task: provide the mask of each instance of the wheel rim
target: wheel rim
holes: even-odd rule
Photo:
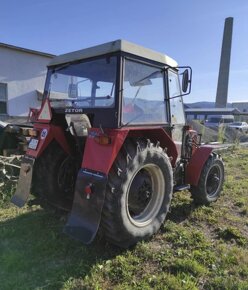
[[[218,191],[219,187],[221,183],[221,171],[219,167],[219,166],[216,165],[212,167],[209,172],[208,175],[206,182],[206,188],[208,196],[211,197],[215,195]]]
[[[153,164],[147,164],[138,170],[133,176],[132,180],[130,181],[127,196],[127,209],[128,217],[132,224],[139,227],[143,227],[151,223],[157,215],[160,209],[163,202],[165,189],[165,183],[163,174],[161,170],[157,165]]]

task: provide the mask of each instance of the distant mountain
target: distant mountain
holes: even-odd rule
[[[204,101],[200,102],[190,103],[185,103],[185,107],[192,108],[215,108],[215,102],[211,102]],[[231,102],[230,104],[229,102],[227,105],[227,108],[231,108],[232,106]]]

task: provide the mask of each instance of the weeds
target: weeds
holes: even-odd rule
[[[238,229],[239,228],[237,228],[230,226],[231,227],[223,228],[218,228],[217,231],[218,237],[224,239],[222,240],[230,241],[234,241],[239,245],[243,246],[248,245],[248,243],[247,239],[243,236],[242,235]]]
[[[225,143],[226,140],[225,135],[226,127],[222,125],[221,124],[218,128],[218,134],[217,141],[221,143]]]

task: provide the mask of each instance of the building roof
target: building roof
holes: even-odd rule
[[[158,52],[151,50],[130,42],[123,40],[114,41],[95,46],[88,48],[65,54],[57,56],[50,62],[49,66],[57,65],[85,59],[92,57],[98,56],[119,51],[125,52],[158,62],[173,67],[177,67],[177,62],[168,56]]]
[[[234,108],[188,108],[184,110],[187,115],[192,114],[203,114],[201,115],[207,114],[211,115],[220,114],[239,114],[241,113],[238,109]]]
[[[231,103],[233,104],[248,104],[248,100],[246,101],[235,101]]]
[[[0,41],[0,47],[6,48],[10,49],[24,52],[28,53],[42,56],[51,58],[55,57],[55,55],[39,51],[29,49],[16,46],[4,43],[1,43]]]

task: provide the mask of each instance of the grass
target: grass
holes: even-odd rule
[[[192,201],[188,192],[180,192],[175,194],[172,202],[171,209],[166,221],[157,235],[148,241],[139,243],[134,247],[128,250],[122,250],[107,243],[99,237],[89,246],[85,246],[61,233],[67,217],[62,213],[50,208],[44,209],[37,205],[30,204],[22,209],[18,209],[10,204],[8,194],[2,192],[5,201],[1,203],[0,214],[0,273],[1,289],[91,289],[218,289],[248,289],[248,196],[247,192],[248,184],[248,149],[235,149],[223,153],[226,171],[226,180],[222,194],[218,201],[210,206],[196,207]]]

